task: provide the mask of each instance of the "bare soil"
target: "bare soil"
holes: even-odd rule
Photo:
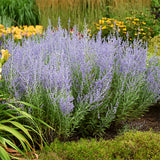
[[[141,131],[143,132],[148,131],[152,130],[151,131],[160,133],[160,104],[155,104],[154,106],[150,106],[148,112],[147,112],[141,117],[137,119],[134,119],[130,121],[124,123],[116,129],[115,126],[111,126],[110,129],[106,130],[106,133],[103,138],[107,140],[108,139],[112,139],[116,136],[126,131],[133,130]]]

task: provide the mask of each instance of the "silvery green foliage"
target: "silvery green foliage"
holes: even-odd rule
[[[77,124],[82,130],[84,126],[92,126],[88,129],[94,132],[97,126],[99,133],[101,128],[109,127],[113,120],[120,120],[139,115],[150,105],[159,99],[160,87],[160,71],[159,67],[156,63],[156,57],[153,57],[147,66],[147,47],[145,48],[140,41],[135,40],[131,46],[128,41],[122,42],[121,37],[110,36],[107,40],[101,39],[101,31],[97,34],[96,42],[94,38],[90,39],[86,29],[83,33],[83,37],[79,40],[78,32],[75,27],[72,35],[69,33],[59,25],[58,32],[49,26],[46,32],[38,41],[32,37],[32,41],[30,38],[25,40],[22,45],[15,45],[12,39],[8,40],[6,46],[12,56],[8,61],[3,70],[3,76],[8,85],[9,90],[14,92],[16,98],[21,99],[27,95],[31,98],[34,93],[38,92],[39,86],[43,86],[49,96],[53,106],[58,105],[63,115],[67,115],[69,117],[73,117],[82,111],[83,115]]]

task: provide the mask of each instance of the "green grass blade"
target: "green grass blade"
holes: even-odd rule
[[[24,143],[24,142],[28,145],[26,146],[32,148],[27,139],[20,133],[16,130],[7,126],[0,124],[0,130],[2,130],[10,133],[18,139],[22,145],[25,151],[27,151],[26,147]]]
[[[8,122],[12,124],[23,131],[30,139],[30,141],[31,139],[33,143],[33,140],[27,129],[21,124],[15,121],[10,121]]]
[[[6,150],[1,146],[0,147],[0,156],[1,160],[11,160]]]

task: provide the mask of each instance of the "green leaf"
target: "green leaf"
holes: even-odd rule
[[[23,131],[32,141],[33,142],[32,138],[27,129],[21,124],[15,121],[9,121],[9,123],[11,123],[15,126]]]
[[[6,150],[1,146],[0,147],[0,156],[1,160],[11,160]]]
[[[27,151],[26,146],[24,145],[24,141],[27,145],[27,147],[28,147],[32,148],[29,143],[28,141],[23,135],[13,128],[11,128],[7,126],[0,124],[0,130],[2,130],[10,133],[18,139],[22,145],[25,151]]]

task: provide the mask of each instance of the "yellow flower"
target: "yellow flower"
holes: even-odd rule
[[[12,55],[9,54],[9,51],[7,50],[2,49],[1,52],[2,54],[1,59],[1,63],[2,65],[10,58],[8,57]]]
[[[143,33],[143,35],[146,35],[146,33]]]
[[[104,20],[99,20],[99,24],[104,24]]]
[[[131,17],[126,17],[126,20],[129,20],[130,18]]]
[[[136,20],[136,22],[140,20],[138,19],[134,19],[135,22]]]
[[[23,25],[23,28],[27,28],[27,25]]]
[[[90,29],[86,30],[89,32],[92,30]]]
[[[100,28],[101,27],[97,27],[98,31]]]
[[[142,24],[145,25],[146,24],[143,20]]]
[[[137,23],[133,21],[132,23],[135,24]]]
[[[123,31],[126,31],[128,29],[124,28],[123,27]]]
[[[102,17],[102,20],[106,20],[107,18],[106,17]]]
[[[144,29],[139,29],[142,31],[144,31]]]
[[[108,23],[106,24],[111,24],[111,21],[109,20],[105,21]]]
[[[137,36],[137,33],[135,33],[135,36]]]
[[[11,34],[9,33],[11,33],[11,28],[7,28],[7,33]]]
[[[112,24],[109,26],[113,28],[115,26]]]
[[[4,26],[5,25],[0,24],[0,28],[2,28],[3,30]]]
[[[14,39],[22,39],[22,35],[20,34],[16,34],[15,36],[14,34]]]
[[[123,28],[127,26],[125,25],[120,25],[119,28]]]
[[[104,25],[102,28],[103,31],[103,29],[107,29],[106,25],[105,27]]]
[[[119,24],[122,25],[125,23],[121,21],[120,22],[119,20]]]

